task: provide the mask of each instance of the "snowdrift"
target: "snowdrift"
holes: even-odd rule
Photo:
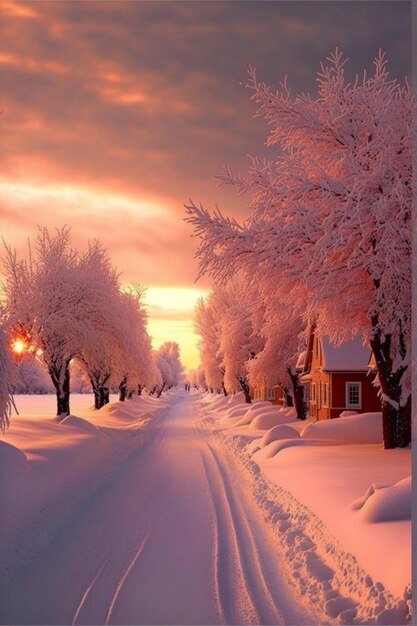
[[[291,412],[284,410],[275,410],[273,411],[261,412],[251,421],[250,426],[252,429],[263,430],[268,430],[276,426],[286,424],[297,420],[295,410],[292,410]]]
[[[263,448],[269,445],[273,441],[285,439],[298,438],[300,435],[298,431],[289,425],[285,424],[281,424],[271,428],[262,438],[260,443],[260,447]]]
[[[329,420],[309,423],[301,432],[300,437],[308,439],[319,439],[325,441],[330,441],[348,443],[379,443],[383,441],[382,424],[382,413],[362,413],[364,414],[349,415]]]
[[[371,523],[380,522],[388,522],[400,520],[411,520],[412,512],[412,490],[411,475],[392,485],[388,485],[376,483],[372,484],[364,496],[356,500],[352,503],[351,508],[360,512],[363,520]]]
[[[125,460],[146,442],[149,418],[165,405],[166,399],[137,398],[126,402],[110,404],[99,411],[86,409],[82,417],[70,415],[60,422],[55,418],[36,415],[15,417],[0,446],[0,468],[2,480],[1,497],[1,507],[4,514],[0,516],[0,559],[3,564],[0,583],[22,567],[51,541],[64,523],[68,521],[77,509],[87,501],[118,467]]]

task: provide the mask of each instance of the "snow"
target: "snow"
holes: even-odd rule
[[[33,558],[50,541],[76,508],[82,505],[126,458],[144,444],[146,436],[144,427],[148,420],[146,416],[164,403],[157,404],[151,400],[138,398],[127,403],[125,413],[112,411],[113,403],[98,412],[86,407],[81,413],[83,417],[70,415],[59,423],[54,416],[56,396],[18,396],[16,400],[20,408],[30,406],[31,413],[13,417],[10,428],[3,437],[0,450],[2,509],[8,513],[0,517],[0,557],[4,565],[2,577],[6,574],[17,571],[28,558]],[[94,399],[91,395],[81,395],[72,399],[72,405],[90,407]],[[127,427],[127,421],[136,428],[121,438],[121,428]]]
[[[277,440],[293,438],[294,437],[299,437],[299,434],[297,430],[286,424],[281,424],[271,427],[263,437],[261,441],[261,447],[263,448],[272,442]]]
[[[348,443],[374,443],[379,444],[383,441],[382,422],[382,417],[381,413],[362,413],[364,414],[349,415],[330,420],[326,420],[314,422],[307,424],[300,434],[301,438],[314,439],[320,439],[324,441],[330,441]]]
[[[411,491],[411,476],[408,476],[393,485],[387,485],[376,483],[372,484],[364,496],[352,503],[351,508],[360,511],[364,520],[370,522],[387,522],[399,520],[412,520]]]
[[[335,619],[342,623],[408,624],[411,596],[411,449],[384,450],[382,444],[382,419],[379,413],[357,414],[320,422],[284,422],[263,434],[258,429],[250,438],[250,429],[222,426],[222,410],[211,411],[212,426],[224,445],[233,450],[251,476],[256,497],[277,536],[290,564],[292,578],[299,582],[299,591],[313,602],[323,602],[325,617]],[[242,404],[242,416],[246,409]]]
[[[296,367],[295,365],[297,371],[302,371],[304,368],[307,354],[307,350],[303,350],[305,351],[300,352],[297,359],[296,363]]]
[[[355,335],[352,339],[337,346],[332,343],[326,335],[321,338],[323,353],[323,370],[328,371],[350,371],[367,370],[368,365],[371,353],[370,346],[363,344],[363,339],[361,335]]]
[[[265,432],[248,425],[235,427],[236,417],[223,419],[240,408],[241,417],[253,408],[252,421],[278,412],[265,413],[265,405],[248,407],[242,393],[231,397],[180,390],[166,393],[160,398],[141,396],[123,403],[116,401],[97,412],[88,407],[92,397],[81,399],[86,408],[60,422],[46,414],[16,416],[0,447],[0,468],[2,479],[2,508],[0,557],[3,561],[1,623],[216,624],[220,623],[271,624],[409,624],[410,572],[411,487],[409,449],[383,450],[381,443],[364,443],[373,431],[374,415],[353,415],[322,424],[290,421]],[[293,410],[284,410],[280,417],[293,420]],[[35,398],[42,406],[48,401],[43,397]],[[308,438],[308,431],[321,435]],[[338,427],[345,435],[335,436]]]
[[[261,430],[268,430],[275,426],[283,423],[287,423],[296,419],[295,410],[290,414],[276,409],[273,411],[267,411],[259,413],[250,423],[251,428]]]
[[[2,589],[1,623],[76,624],[312,624],[320,621],[315,607],[306,606],[302,597],[297,597],[286,577],[285,558],[276,551],[273,536],[259,511],[247,482],[234,455],[219,445],[211,431],[202,424],[197,410],[200,394],[186,394],[183,390],[164,395],[159,399],[139,398],[126,402],[125,410],[117,403],[94,414],[94,423],[100,433],[85,429],[84,421],[90,422],[89,412],[69,418],[66,424],[43,418],[16,418],[8,435],[10,442],[22,444],[26,453],[45,455],[48,467],[41,468],[36,460],[28,461],[15,453],[19,477],[9,473],[3,487],[12,500],[16,493],[27,523],[15,537],[13,547],[8,536],[8,564],[13,565],[13,576]],[[131,414],[132,424],[154,407],[160,407],[146,427],[117,429],[119,420],[126,427],[126,412]],[[104,480],[102,448],[106,444],[113,469]],[[86,481],[94,469],[100,469],[100,486],[96,475],[87,495]],[[41,519],[35,506],[40,497],[46,509]],[[135,443],[127,460],[124,448],[133,436]],[[18,439],[23,432],[38,437],[32,446],[29,437]],[[43,535],[35,554],[34,535]],[[8,516],[10,528],[12,516],[17,521],[16,510],[12,508]],[[60,450],[54,453],[56,437],[61,437]],[[102,415],[106,416],[106,427],[98,426]],[[21,487],[30,501],[20,498]],[[59,498],[51,498],[56,487]],[[116,429],[121,437],[112,439]]]

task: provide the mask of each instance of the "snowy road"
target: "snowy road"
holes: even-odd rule
[[[242,472],[229,452],[218,450],[210,433],[202,429],[196,414],[196,401],[186,393],[178,393],[164,415],[155,420],[149,442],[123,465],[118,472],[72,519],[48,548],[15,583],[3,600],[0,615],[3,624],[312,624],[315,618],[298,607],[289,591],[267,527],[248,493]]]

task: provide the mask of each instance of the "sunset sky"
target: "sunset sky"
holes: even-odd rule
[[[386,51],[393,76],[411,75],[411,1],[331,2],[265,2],[261,1],[205,2],[13,2],[0,0],[0,209],[1,235],[20,250],[29,235],[33,235],[37,224],[52,226],[70,225],[75,245],[83,246],[90,238],[99,237],[108,249],[125,282],[134,281],[148,286],[147,297],[151,332],[156,346],[167,339],[180,342],[184,364],[193,368],[198,363],[191,320],[194,302],[211,285],[207,279],[194,283],[196,277],[195,248],[190,226],[183,221],[185,204],[190,198],[210,209],[217,203],[223,211],[243,220],[248,215],[244,199],[227,190],[218,191],[214,177],[225,163],[244,169],[248,154],[264,154],[264,122],[253,118],[254,108],[244,87],[248,65],[256,66],[260,79],[276,85],[287,73],[293,90],[314,91],[318,65],[337,45],[350,58],[348,73],[368,68],[380,48]]]

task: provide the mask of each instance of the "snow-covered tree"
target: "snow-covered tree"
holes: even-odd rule
[[[133,293],[121,293],[117,274],[113,268],[107,252],[98,241],[91,243],[85,251],[80,253],[71,246],[68,227],[58,230],[52,235],[43,227],[38,233],[34,254],[30,251],[29,260],[20,260],[14,251],[7,247],[5,260],[6,276],[7,312],[12,324],[21,328],[27,333],[34,347],[40,349],[57,395],[57,415],[64,416],[69,414],[70,384],[70,363],[75,358],[83,364],[93,387],[96,407],[101,407],[108,399],[110,384],[118,385],[123,378],[129,379],[129,383],[137,385],[141,382],[145,382],[150,368],[150,340],[146,331],[146,316]]]
[[[15,381],[13,385],[13,393],[18,394],[46,394],[54,392],[54,388],[45,366],[39,358],[31,352],[26,351],[20,356],[16,365],[16,374]]]
[[[0,326],[0,429],[2,433],[9,427],[11,411],[13,404],[12,392],[16,374],[15,365],[11,356],[9,343],[10,339],[7,330],[6,326],[3,322]]]
[[[69,363],[78,351],[83,339],[88,337],[88,330],[80,320],[82,309],[80,300],[82,293],[79,288],[78,253],[70,246],[69,228],[64,228],[51,235],[47,229],[39,229],[36,241],[34,257],[30,252],[29,260],[18,259],[15,251],[6,246],[5,262],[6,278],[7,310],[13,324],[18,324],[29,333],[35,346],[41,350],[57,394],[57,414],[63,416],[69,414]]]
[[[180,350],[179,345],[175,342],[164,342],[154,354],[154,361],[160,373],[161,378],[159,384],[155,385],[158,398],[165,390],[178,385],[181,379],[183,371],[183,367],[180,360]]]
[[[147,331],[147,314],[142,303],[144,289],[136,285],[131,285],[129,289],[121,294],[123,304],[124,316],[123,323],[127,332],[126,336],[128,340],[123,349],[121,365],[121,381],[119,387],[119,400],[124,400],[126,396],[131,397],[136,390],[140,394],[143,388],[151,388],[155,382],[155,372],[152,357],[151,339]]]
[[[302,318],[295,308],[290,306],[283,300],[283,296],[270,292],[269,282],[259,276],[259,283],[262,287],[262,306],[264,314],[260,322],[259,333],[264,341],[262,349],[248,364],[249,381],[252,387],[262,386],[271,388],[277,384],[281,389],[287,406],[295,405],[298,419],[306,419],[306,407],[304,397],[304,389],[295,366],[300,351],[303,347],[301,335],[303,328]]]
[[[346,80],[342,55],[336,50],[318,76],[318,94],[315,99],[305,94],[293,96],[285,80],[276,91],[257,81],[255,72],[251,70],[249,83],[259,113],[272,128],[266,145],[281,147],[281,155],[272,161],[255,158],[247,175],[236,174],[227,167],[221,181],[250,194],[253,213],[247,224],[242,226],[216,212],[213,216],[193,203],[187,207],[188,218],[202,239],[199,251],[200,270],[218,278],[242,268],[249,273],[263,271],[279,278],[289,300],[306,299],[305,316],[315,320],[320,331],[337,343],[360,331],[371,346],[375,357],[382,397],[384,444],[386,448],[409,445],[411,435],[410,356],[412,157],[412,138],[415,131],[416,101],[409,84],[402,85],[389,77],[386,61],[381,53],[376,59],[374,75],[357,78],[351,83]]]
[[[220,335],[217,326],[219,319],[219,315],[216,311],[216,302],[213,294],[209,294],[208,298],[200,298],[196,304],[194,319],[196,332],[200,336],[199,347],[201,366],[204,373],[204,380],[210,390],[218,390],[222,389],[224,394],[228,395],[224,383],[224,369],[219,355],[220,339]]]
[[[256,299],[254,289],[244,275],[242,274],[233,278],[227,283],[221,286],[216,286],[205,302],[199,302],[196,311],[196,329],[201,335],[200,350],[202,364],[207,382],[212,389],[219,389],[221,385],[225,391],[233,393],[239,391],[243,391],[247,402],[251,403],[251,398],[248,374],[248,362],[254,358],[261,348],[262,341],[253,323]]]

